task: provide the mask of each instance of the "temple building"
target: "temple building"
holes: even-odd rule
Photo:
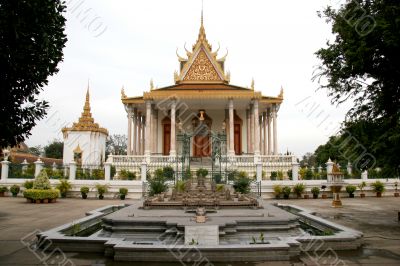
[[[277,121],[277,113],[283,100],[283,91],[276,97],[266,96],[255,90],[253,81],[250,88],[242,87],[230,84],[230,73],[225,71],[225,62],[226,56],[218,58],[218,51],[212,51],[212,47],[207,40],[204,26],[202,21],[198,38],[191,51],[186,50],[188,58],[178,57],[180,71],[174,74],[175,85],[155,89],[151,81],[150,91],[144,92],[142,97],[127,97],[122,90],[122,101],[128,113],[128,155],[153,154],[176,155],[176,133],[180,122],[185,130],[196,124],[196,119],[205,119],[209,131],[219,131],[224,124],[228,139],[228,154],[232,155],[253,154],[278,154]],[[210,156],[210,143],[205,136],[195,137],[193,139],[193,156],[197,157]]]
[[[108,134],[108,130],[99,126],[99,124],[94,122],[91,112],[90,104],[89,87],[86,94],[86,98],[82,114],[78,122],[74,123],[71,127],[64,127],[62,130],[64,140],[63,157],[63,161],[64,165],[68,165],[72,162],[74,162],[78,165],[87,166],[101,166],[105,159],[106,141]]]
[[[183,143],[178,144],[179,135],[185,134],[190,136],[189,151],[191,158],[206,158],[213,156],[213,135],[220,132],[226,137],[225,154],[230,163],[247,163],[248,167],[253,167],[259,162],[266,165],[270,162],[282,162],[283,157],[279,157],[278,142],[278,124],[277,120],[279,108],[283,101],[283,91],[282,87],[278,96],[266,96],[255,89],[253,80],[250,87],[243,87],[230,84],[230,73],[225,70],[225,61],[227,54],[221,57],[218,56],[219,48],[214,51],[207,39],[202,15],[198,38],[190,51],[185,47],[187,57],[182,57],[177,53],[179,65],[179,71],[174,72],[174,84],[166,87],[156,88],[151,80],[149,91],[145,91],[141,96],[128,97],[125,93],[124,88],[121,89],[121,99],[127,113],[127,125],[128,131],[127,156],[132,162],[136,162],[135,158],[143,157],[147,163],[161,160],[160,158],[181,156]],[[292,157],[284,157],[285,164],[282,169],[285,173],[291,168]],[[275,169],[262,169],[269,173]]]

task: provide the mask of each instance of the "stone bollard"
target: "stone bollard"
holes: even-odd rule
[[[111,179],[111,163],[109,162],[105,162],[104,165],[105,175],[105,179],[106,181],[110,181]]]
[[[261,182],[262,180],[262,164],[261,162],[257,162],[256,167],[256,174],[257,182]]]
[[[1,180],[6,181],[8,177],[9,171],[9,166],[10,162],[6,160],[5,160],[1,162],[2,167],[1,168]]]
[[[43,168],[44,163],[41,161],[40,156],[37,160],[37,161],[34,162],[35,166],[35,174],[34,174],[36,178],[38,176]]]
[[[76,170],[77,168],[76,163],[75,161],[71,161],[69,164],[69,180],[71,181],[75,180],[76,176]]]
[[[147,176],[147,166],[146,162],[142,162],[141,167],[141,180],[142,182],[146,182]]]
[[[299,163],[297,161],[293,161],[292,164],[292,180],[294,181],[298,181],[299,169]]]

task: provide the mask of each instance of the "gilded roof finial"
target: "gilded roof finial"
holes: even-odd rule
[[[252,78],[251,85],[251,89],[254,90],[255,83],[254,82],[254,78]]]
[[[202,0],[202,4],[201,15],[201,25],[203,28],[203,12],[204,0]]]
[[[196,46],[200,43],[204,43],[204,44],[211,52],[212,48],[210,44],[209,45],[207,38],[206,40],[206,35],[204,26],[203,11],[203,3],[202,1],[201,18],[201,24],[198,36],[198,39],[195,45],[193,45],[193,51],[194,51]]]
[[[281,88],[280,92],[278,96],[279,98],[283,98],[283,95],[284,91],[282,85]]]
[[[150,83],[150,90],[152,91],[154,88],[153,78],[152,80],[151,78]]]
[[[124,90],[124,86],[122,86],[121,91],[121,98],[127,98],[127,97]]]

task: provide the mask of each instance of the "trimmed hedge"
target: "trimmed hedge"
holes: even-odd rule
[[[30,199],[34,200],[53,199],[58,198],[59,196],[60,191],[57,189],[48,189],[44,190],[40,189],[25,189],[23,193],[24,197]]]

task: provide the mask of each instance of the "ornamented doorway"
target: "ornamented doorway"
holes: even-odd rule
[[[193,157],[211,157],[211,140],[210,135],[211,131],[212,119],[206,114],[204,110],[200,110],[198,115],[192,119],[193,129],[194,127],[193,148]]]
[[[170,154],[170,150],[171,132],[171,124],[170,119],[169,117],[165,117],[162,121],[163,129],[163,155],[168,155]]]

